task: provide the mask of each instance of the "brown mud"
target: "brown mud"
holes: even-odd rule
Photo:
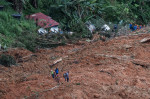
[[[147,37],[150,37],[150,34],[137,34],[139,35],[121,36],[104,42],[99,40],[94,42],[79,41],[78,43],[74,44],[70,44],[52,49],[39,49],[34,53],[24,49],[18,48],[14,49],[10,49],[6,52],[1,52],[1,53],[6,53],[14,56],[17,61],[17,66],[12,66],[9,68],[0,65],[0,99],[91,99],[95,98],[100,99],[150,99],[150,42],[142,43],[139,41]],[[56,69],[54,68],[58,67],[60,72],[60,85],[51,77],[50,72],[51,69]],[[69,71],[70,80],[69,82],[65,82],[63,77],[63,73]],[[60,61],[56,63],[57,60],[61,60]]]

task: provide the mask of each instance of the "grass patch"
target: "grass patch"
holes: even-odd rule
[[[14,10],[10,9],[6,9],[2,11],[0,11],[0,40],[2,47],[5,45],[8,47],[23,47],[31,51],[34,51],[34,49],[36,45],[35,39],[38,37],[36,24],[33,21],[24,19],[24,18],[23,14],[22,17],[20,20],[16,19],[11,16],[12,14],[17,13]]]

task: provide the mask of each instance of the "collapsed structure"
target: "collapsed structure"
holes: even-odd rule
[[[36,13],[31,15],[27,15],[26,18],[29,19],[33,19],[37,25],[37,26],[42,27],[38,30],[39,34],[43,34],[48,32],[44,29],[47,29],[51,31],[56,33],[57,32],[59,31],[58,27],[59,23],[52,19],[51,17],[44,14],[40,12],[38,13]]]

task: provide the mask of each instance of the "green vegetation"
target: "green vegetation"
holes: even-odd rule
[[[36,38],[38,37],[37,32],[37,28],[34,22],[27,20],[22,17],[22,19],[18,20],[14,19],[11,15],[15,13],[22,13],[23,17],[25,15],[41,12],[52,17],[54,19],[60,23],[60,27],[65,31],[71,30],[69,31],[77,32],[71,36],[73,37],[70,37],[66,35],[66,38],[71,38],[69,39],[76,38],[91,37],[90,33],[85,25],[85,23],[91,21],[89,22],[93,23],[96,27],[99,32],[101,26],[107,22],[111,22],[118,25],[121,20],[123,24],[127,24],[131,22],[133,23],[140,24],[148,24],[150,19],[150,1],[148,0],[0,0],[0,5],[4,5],[5,9],[4,11],[0,11],[0,41],[2,45],[2,46],[6,45],[9,47],[23,47],[28,49],[34,52],[34,48],[38,45],[34,42],[36,42]],[[61,41],[65,42],[64,40]],[[46,45],[41,45],[44,46]]]
[[[9,55],[2,54],[0,58],[0,64],[5,65],[3,66],[10,67],[11,65],[15,65],[16,63],[15,59],[13,59],[15,58]]]
[[[25,13],[32,13],[40,11],[50,16],[60,22],[64,28],[68,27],[74,30],[74,28],[75,27],[76,27],[80,24],[85,23],[85,22],[96,18],[94,17],[99,17],[103,19],[108,22],[118,23],[119,22],[122,20],[126,23],[130,22],[141,23],[147,24],[149,22],[150,18],[150,11],[149,13],[150,7],[150,1],[148,0],[24,0],[25,1],[24,6],[25,4]],[[33,1],[35,2],[33,3],[32,1]],[[75,30],[75,31],[79,31],[77,30]]]
[[[28,49],[32,51],[34,50],[35,44],[36,43],[34,43],[37,36],[38,36],[36,32],[37,28],[34,22],[27,20],[22,17],[20,20],[16,19],[11,16],[12,14],[16,13],[18,13],[13,10],[9,8],[6,8],[2,11],[0,11],[0,40],[2,47],[5,45],[9,47],[23,47]]]

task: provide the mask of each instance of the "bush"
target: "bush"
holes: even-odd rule
[[[15,42],[11,45],[14,47],[25,48],[26,47],[23,43],[19,42],[15,41],[17,42]]]
[[[4,65],[6,67],[10,67],[11,65],[15,65],[16,63],[16,62],[13,56],[2,54],[0,58],[0,64]]]

